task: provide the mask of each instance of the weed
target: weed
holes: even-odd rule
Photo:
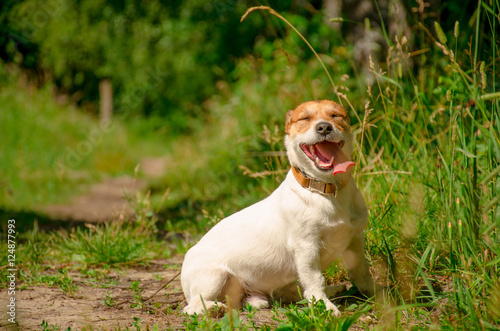
[[[142,320],[136,317],[133,317],[134,322],[132,322],[132,324],[136,329],[137,331],[141,331],[141,327],[140,324]]]
[[[40,330],[45,331],[57,331],[61,330],[61,327],[57,325],[50,324],[44,320],[43,320],[40,326],[41,326],[42,329]],[[71,328],[69,327],[64,331],[71,331]]]
[[[118,280],[108,277],[109,271],[110,273],[111,266],[104,264],[102,268],[91,268],[80,270],[81,274],[85,277],[96,286],[101,287],[106,287],[116,285],[117,281]]]
[[[109,292],[110,291],[106,291],[106,297],[102,301],[107,307],[111,307],[115,305],[116,303],[116,302],[111,296]]]
[[[137,281],[133,281],[135,282],[131,282],[130,288],[131,288],[133,292],[133,296],[134,302],[131,306],[131,307],[136,308],[142,308],[143,306],[143,301],[142,294],[144,291],[144,290],[140,288],[140,283]]]

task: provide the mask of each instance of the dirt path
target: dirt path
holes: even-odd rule
[[[178,272],[179,268],[164,268],[170,266],[175,266],[177,261],[154,261],[149,267],[129,267],[105,276],[112,281],[104,286],[102,281],[86,278],[81,273],[71,272],[67,275],[73,279],[72,286],[77,287],[69,291],[63,291],[61,287],[45,287],[38,285],[21,290],[16,295],[19,330],[40,330],[42,321],[65,330],[69,327],[73,330],[89,329],[112,330],[118,327],[122,328],[131,327],[135,317],[142,321],[142,326],[147,324],[151,327],[157,323],[163,330],[171,325],[180,325],[182,318],[177,314],[165,314],[169,309],[175,310],[183,300],[179,278],[174,279],[170,285],[147,302],[141,304],[140,300],[133,297],[138,293],[131,288],[132,282],[139,282],[140,297],[149,298],[168,281],[172,279]],[[5,307],[4,302],[0,302],[0,306]],[[3,294],[1,299],[9,297]]]
[[[180,284],[179,274],[182,257],[166,260],[155,260],[145,267],[135,266],[121,268],[119,272],[114,271],[106,275],[107,283],[102,280],[90,278],[79,272],[73,271],[67,275],[73,279],[72,290],[59,286],[50,287],[37,285],[24,288],[16,293],[18,327],[8,323],[0,326],[0,330],[12,331],[17,330],[42,330],[41,324],[44,320],[48,325],[48,330],[65,330],[69,327],[73,330],[124,330],[128,327],[135,331],[134,323],[138,320],[143,329],[151,329],[157,324],[160,330],[170,329],[177,330],[185,329],[186,316],[180,312],[185,303]],[[259,325],[265,324],[277,324],[271,317],[275,315],[268,309],[257,313],[254,319]],[[6,307],[8,296],[2,288],[0,298],[0,307]],[[138,282],[138,290],[132,290],[132,282]],[[50,270],[46,272],[57,274],[57,270]]]
[[[76,221],[89,223],[106,222],[121,216],[130,216],[135,212],[127,201],[127,197],[134,197],[135,193],[139,191],[145,191],[147,188],[147,181],[162,176],[166,168],[166,159],[161,157],[148,157],[140,161],[140,169],[147,179],[138,179],[127,176],[115,178],[108,178],[99,183],[93,184],[87,192],[74,198],[68,204],[56,204],[42,207],[40,211],[51,219],[67,221]]]
[[[88,192],[76,197],[67,204],[61,204],[49,205],[40,210],[50,218],[57,220],[76,221],[92,223],[109,221],[123,215],[132,215],[134,212],[128,203],[126,197],[133,197],[137,191],[143,191],[147,186],[146,181],[127,177],[122,177],[118,178],[109,178],[97,184],[93,184]]]

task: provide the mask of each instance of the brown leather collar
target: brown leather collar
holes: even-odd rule
[[[327,183],[315,180],[316,179],[309,178],[299,169],[292,165],[292,172],[294,176],[297,181],[302,187],[307,189],[313,192],[317,192],[323,194],[334,194],[336,198],[338,192],[346,186],[349,180],[349,179],[343,181],[338,184]]]

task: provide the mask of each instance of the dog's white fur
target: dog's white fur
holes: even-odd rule
[[[224,219],[216,225],[186,254],[182,269],[181,283],[188,304],[183,310],[189,314],[200,313],[216,305],[225,309],[224,301],[232,308],[238,308],[247,301],[255,308],[267,307],[269,298],[292,300],[298,300],[297,281],[299,279],[303,297],[309,300],[323,300],[329,310],[338,317],[341,313],[328,298],[322,271],[341,255],[352,280],[362,292],[371,297],[374,293],[374,286],[364,255],[363,231],[367,221],[367,209],[364,200],[351,176],[351,170],[332,176],[332,171],[319,170],[300,148],[301,143],[313,144],[321,139],[314,127],[321,121],[333,124],[333,131],[326,137],[333,142],[345,141],[342,151],[350,158],[353,148],[353,138],[349,130],[347,115],[341,106],[331,101],[308,101],[287,114],[287,126],[285,140],[289,162],[311,177],[324,182],[333,183],[348,181],[347,185],[334,196],[313,192],[302,187],[290,171],[280,186],[267,198]]]

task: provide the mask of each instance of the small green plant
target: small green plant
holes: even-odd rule
[[[257,330],[257,328],[254,318],[256,311],[247,301],[247,303],[243,310],[247,318],[249,319],[251,327],[256,330]]]
[[[109,292],[110,291],[106,291],[106,294],[105,299],[102,300],[104,304],[108,307],[111,307],[115,305],[116,303],[116,302],[111,296]]]
[[[97,287],[101,287],[105,288],[111,286],[116,285],[118,279],[113,279],[108,277],[111,267],[112,266],[104,264],[99,268],[94,268],[84,269],[80,270],[80,271],[84,277],[88,278],[89,282],[93,283]]]
[[[78,286],[74,284],[73,285],[73,280],[72,278],[68,276],[68,269],[66,268],[64,269],[59,269],[59,271],[62,275],[60,282],[61,290],[66,293],[70,295],[74,295],[75,292],[78,291]]]
[[[132,324],[136,329],[136,331],[141,331],[141,323],[142,319],[135,317],[133,317],[134,322],[133,320]]]
[[[57,331],[61,330],[61,326],[50,324],[49,326],[49,323],[47,321],[43,320],[40,326],[42,331]],[[68,328],[63,331],[71,331],[71,329],[69,326]]]
[[[140,288],[140,284],[139,281],[132,281],[131,284],[130,288],[132,289],[133,293],[134,304],[133,302],[131,306],[131,307],[136,308],[142,308],[143,306],[143,301],[142,294],[144,291],[144,290]]]

